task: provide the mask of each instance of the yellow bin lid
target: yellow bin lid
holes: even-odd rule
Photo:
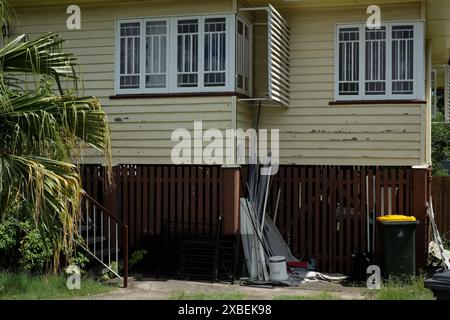
[[[378,217],[377,216],[377,221],[384,222],[407,222],[416,221],[416,218],[413,216],[399,215],[393,214],[395,215],[386,215]]]

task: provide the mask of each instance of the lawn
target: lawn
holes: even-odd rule
[[[419,277],[413,279],[408,281],[396,279],[391,279],[384,281],[382,286],[380,290],[373,290],[368,293],[368,299],[379,300],[433,300],[435,299],[432,291],[424,287],[424,280]]]
[[[111,292],[115,287],[87,278],[82,278],[80,290],[69,290],[66,286],[66,278],[62,275],[56,275],[34,276],[23,273],[12,273],[0,272],[0,300],[39,300],[62,299],[69,299]]]
[[[384,281],[381,290],[369,290],[362,296],[356,297],[353,299],[380,300],[435,300],[432,292],[424,287],[424,280],[420,277],[409,280],[404,280],[393,278]],[[231,292],[190,293],[184,292],[180,292],[174,293],[167,298],[170,300],[234,300],[253,299],[244,292],[237,291]],[[276,295],[271,298],[274,300],[341,300],[350,299],[347,293],[346,297],[341,296],[339,292],[316,291],[309,294],[286,294]]]

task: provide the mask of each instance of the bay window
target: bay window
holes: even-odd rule
[[[414,100],[424,100],[424,55],[423,24],[416,22],[406,23],[387,23],[376,29],[368,29],[365,24],[353,25],[338,25],[336,29],[335,64],[335,100]]]
[[[155,93],[206,92],[235,91],[235,85],[234,67],[235,53],[234,33],[235,29],[235,15],[199,16],[125,20],[117,22],[116,56],[118,60],[116,64],[116,94]]]

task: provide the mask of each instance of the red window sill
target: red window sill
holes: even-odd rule
[[[352,105],[371,104],[424,104],[427,102],[424,100],[351,100],[349,101],[333,101],[329,102],[329,105]]]
[[[233,92],[204,92],[182,93],[150,93],[140,94],[142,93],[134,94],[121,94],[113,95],[108,98],[112,99],[128,99],[151,98],[159,98],[182,97],[210,97],[215,96],[213,97],[224,96],[235,96],[240,95],[236,92],[232,91]]]

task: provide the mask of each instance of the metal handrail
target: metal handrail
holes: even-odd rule
[[[120,220],[115,216],[107,209],[103,206],[96,200],[92,197],[89,194],[85,193],[85,197],[89,199],[91,201],[98,207],[104,211],[105,211],[106,214],[123,227],[127,227],[127,225]]]
[[[86,244],[83,248],[100,263],[118,277],[122,279],[124,288],[128,286],[128,226],[111,213],[111,212],[86,193],[84,193],[85,198],[92,203],[94,222],[90,221],[94,226],[93,232],[94,240],[94,253],[89,247],[89,227],[86,231]],[[122,249],[124,265],[123,268],[123,277],[119,275],[119,270],[116,271],[111,268],[111,220],[116,226],[114,234],[115,236],[116,248],[115,252],[116,256],[117,270],[118,268],[118,249],[119,247],[118,240],[119,235],[118,230],[120,226],[122,233]],[[100,228],[101,239],[104,235],[104,219],[103,215],[105,215],[108,220],[107,237],[105,237],[108,242],[108,264],[103,259],[103,242],[101,242],[100,259],[97,255],[96,244],[96,207],[99,211],[100,217]],[[88,212],[86,212],[87,219],[86,220],[86,224],[88,227],[89,221]],[[82,216],[80,220],[80,225],[83,218]]]

